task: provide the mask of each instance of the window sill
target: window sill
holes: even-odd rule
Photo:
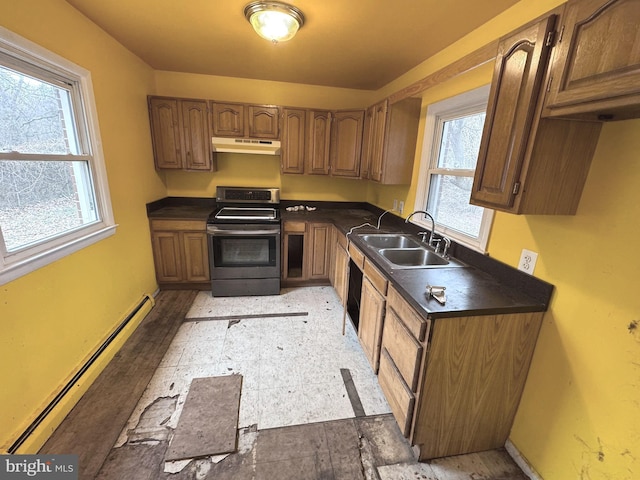
[[[0,267],[0,285],[3,285],[29,273],[74,253],[84,248],[94,244],[115,234],[117,225],[113,225],[105,226],[103,225],[65,243],[24,259]]]

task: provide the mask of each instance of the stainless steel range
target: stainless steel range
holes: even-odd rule
[[[209,245],[212,296],[274,295],[280,292],[281,227],[279,205],[279,188],[224,187],[218,185],[216,192],[217,209],[208,217],[207,226]]]

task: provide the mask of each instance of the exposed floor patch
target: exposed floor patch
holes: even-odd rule
[[[134,428],[127,431],[127,443],[131,444],[148,443],[157,443],[167,440],[172,430],[167,424],[176,408],[178,397],[177,395],[172,397],[162,397],[158,398],[143,411],[137,424]]]

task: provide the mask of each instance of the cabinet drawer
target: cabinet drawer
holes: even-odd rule
[[[385,297],[387,293],[387,287],[388,283],[387,279],[383,275],[369,260],[365,258],[364,263],[364,273],[379,292]]]
[[[287,232],[304,233],[306,228],[306,223],[304,222],[292,221],[287,221],[285,222],[284,223],[284,231]]]
[[[403,378],[412,391],[416,392],[420,364],[423,348],[421,344],[416,340],[393,310],[389,309],[387,313],[384,328],[382,339],[382,347],[386,349]]]
[[[386,349],[382,348],[381,352],[378,376],[380,385],[391,408],[393,414],[404,436],[408,437],[410,430],[415,400],[415,397],[404,381],[398,370]]]
[[[164,231],[170,230],[187,231],[206,231],[206,220],[179,220],[157,219],[152,219],[150,222],[152,230],[157,231],[163,230]]]
[[[413,309],[392,286],[389,286],[387,296],[387,305],[394,310],[403,321],[406,327],[419,342],[423,342],[428,335],[430,321],[423,318],[419,315]]]
[[[364,260],[365,258],[362,252],[356,247],[350,243],[348,248],[348,252],[353,262],[357,265],[360,270],[364,270]]]

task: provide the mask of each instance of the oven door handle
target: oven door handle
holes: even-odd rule
[[[221,229],[209,227],[207,232],[212,235],[245,236],[268,235],[277,235],[281,233],[279,229],[249,230],[239,230]]]

